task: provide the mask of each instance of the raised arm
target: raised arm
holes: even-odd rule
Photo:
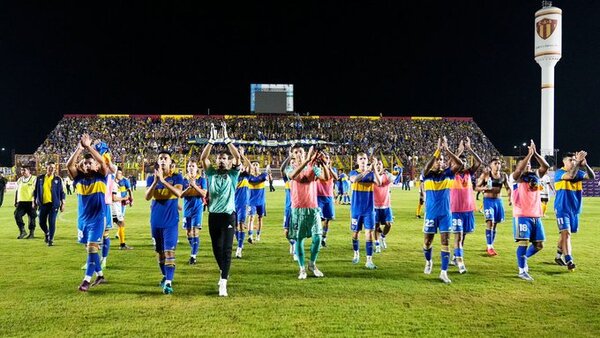
[[[469,137],[467,137],[465,141],[465,148],[469,151],[470,151],[474,158],[474,162],[472,166],[469,168],[469,172],[470,172],[472,176],[480,167],[483,162],[480,156],[475,152],[471,146],[471,142]]]
[[[435,151],[433,155],[428,161],[425,166],[423,171],[425,175],[430,171],[434,164],[436,160],[440,157],[441,153],[441,149],[442,141],[441,139],[438,139],[437,146]]]
[[[588,153],[584,152],[585,153],[584,158],[582,162],[582,166],[584,167],[586,173],[584,177],[585,180],[590,179],[594,180],[596,176],[595,177],[595,173],[592,168],[588,165],[587,160],[585,157],[587,154]]]
[[[67,168],[68,174],[71,179],[74,179],[78,174],[78,172],[77,161],[83,150],[83,146],[79,143],[78,142],[77,148],[72,154],[69,158],[67,164]]]
[[[529,151],[526,157],[518,163],[513,173],[512,172],[512,177],[514,180],[518,180],[522,174],[526,167],[528,162],[530,161],[533,155],[534,149],[530,146],[528,147]],[[532,145],[533,144],[533,140],[531,140]]]
[[[382,181],[381,178],[380,173],[377,172],[377,165],[379,162],[374,156],[371,161],[371,171],[373,171],[374,175],[374,183],[378,186],[380,186]]]
[[[228,136],[226,123],[223,120],[222,124],[223,132],[224,139],[227,147],[233,158],[232,162],[232,166],[236,167],[242,164],[241,156],[237,148],[233,145],[232,141]]]
[[[202,166],[204,170],[207,170],[211,165],[209,158],[211,151],[217,135],[216,134],[217,132],[214,126],[215,125],[211,123],[211,127],[210,131],[209,140],[208,142],[203,149],[199,161]]]
[[[449,158],[449,163],[452,163],[451,164],[450,168],[453,173],[455,173],[460,170],[462,166],[462,162],[455,154],[451,152],[448,146],[447,138],[445,137],[444,136],[442,146]]]
[[[98,172],[103,175],[107,175],[110,171],[111,172],[104,160],[104,158],[99,153],[92,145],[92,141],[91,137],[87,134],[83,134],[80,142],[84,149],[88,151],[91,155],[98,163],[99,168]]]
[[[533,148],[533,156],[536,160],[540,166],[539,170],[538,168],[538,173],[539,177],[543,177],[549,168],[549,164],[547,162],[537,151],[534,143],[531,140],[531,145],[529,146]]]
[[[309,151],[310,156],[312,157],[308,157],[302,162],[297,165],[288,176],[290,180],[295,180],[298,176],[307,165],[315,159],[318,153],[319,152],[313,152],[312,150],[312,146]]]

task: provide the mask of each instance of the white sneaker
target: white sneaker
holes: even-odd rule
[[[467,270],[464,263],[462,262],[457,262],[457,264],[459,271],[460,274],[463,274],[467,272]]]
[[[295,254],[294,253],[294,245],[290,244],[289,253],[291,255]]]
[[[451,282],[452,281],[448,278],[447,271],[443,270],[440,272],[439,279],[441,280],[446,284],[450,284]]]
[[[297,254],[293,254],[293,261],[298,261],[298,255]]]
[[[306,268],[305,270],[305,268],[301,268],[299,272],[298,278],[299,280],[303,280],[307,278]]]
[[[375,246],[375,253],[379,253],[383,252],[381,251],[381,247],[382,246],[379,245]]]
[[[321,278],[319,277],[324,277],[324,274],[317,268],[315,264],[309,263],[308,268],[314,275],[316,277]]]
[[[360,260],[360,256],[359,252],[355,252],[352,261],[353,264],[358,264]]]
[[[432,270],[433,264],[432,260],[427,260],[426,263],[424,270],[424,274],[431,274]]]
[[[383,249],[387,249],[387,244],[385,238],[381,238],[381,245]]]
[[[256,240],[257,242],[261,240],[261,239],[260,235],[257,235]]]
[[[372,261],[368,260],[365,265],[366,268],[372,270],[377,269],[377,267]]]
[[[242,257],[242,248],[238,247],[236,250],[236,252],[235,257],[239,259],[243,258]]]
[[[227,289],[227,280],[225,279],[221,279],[219,282],[219,296],[222,297],[226,297],[228,296]]]

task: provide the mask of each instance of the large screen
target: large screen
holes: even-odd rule
[[[251,84],[251,101],[250,108],[251,112],[260,113],[279,114],[294,112],[293,101],[293,84]]]

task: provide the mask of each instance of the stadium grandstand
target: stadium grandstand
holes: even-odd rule
[[[418,167],[424,163],[437,139],[443,136],[448,136],[451,148],[456,148],[459,140],[470,137],[475,149],[485,160],[500,154],[471,117],[399,117],[343,116],[258,115],[243,116],[223,115],[219,116],[197,115],[65,115],[38,148],[34,155],[16,157],[16,165],[36,167],[50,159],[62,164],[66,162],[73,146],[84,132],[90,133],[94,139],[100,139],[109,144],[115,162],[120,164],[129,175],[138,175],[142,178],[148,163],[154,160],[157,152],[164,149],[172,152],[179,168],[182,168],[187,158],[198,154],[208,132],[211,123],[218,124],[225,120],[230,130],[230,136],[245,147],[248,157],[276,169],[286,157],[289,145],[296,142],[307,145],[319,144],[331,154],[337,167],[346,169],[353,166],[352,155],[363,151],[382,159],[385,166],[391,169],[396,162],[403,167]]]

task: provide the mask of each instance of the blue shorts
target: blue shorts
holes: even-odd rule
[[[78,242],[82,244],[91,243],[101,243],[103,239],[104,235],[105,227],[105,218],[104,217],[94,222],[88,223],[78,222]]]
[[[432,219],[425,219],[424,223],[423,232],[427,234],[435,234],[439,231],[441,233],[447,233],[451,231],[451,227],[452,219],[451,214],[447,214],[436,217]]]
[[[291,206],[290,208],[286,208],[284,211],[283,224],[283,228],[285,229],[289,229],[289,227],[291,220]]]
[[[330,220],[335,219],[335,217],[334,202],[333,197],[322,196],[318,196],[317,198],[318,202],[318,206],[320,209],[320,216],[322,220]]]
[[[202,229],[202,212],[201,212],[196,215],[191,217],[183,217],[183,221],[182,228],[188,230],[194,227],[201,229]]]
[[[250,206],[250,210],[249,215],[250,216],[258,215],[259,217],[266,216],[266,214],[265,205],[260,205],[256,206]]]
[[[500,223],[504,221],[504,211],[503,202],[501,198],[488,198],[484,197],[483,202],[484,213],[486,221],[490,221],[493,223]]]
[[[246,222],[247,214],[247,209],[248,209],[247,205],[242,206],[244,207],[240,207],[236,206],[237,222],[240,223],[244,223]]]
[[[556,213],[557,224],[558,226],[559,232],[564,231],[568,231],[571,233],[578,233],[578,227],[579,215],[577,214],[566,212],[561,213]]]
[[[364,226],[364,230],[374,230],[375,226],[375,212],[371,212],[373,213],[354,216],[354,214],[351,219],[351,226],[350,228],[352,232],[356,232],[361,231]]]
[[[177,225],[172,227],[160,228],[151,228],[151,234],[155,241],[155,252],[170,251],[174,251],[176,247],[178,238],[178,229]]]
[[[344,194],[344,190],[343,187],[339,186],[337,188],[337,193],[338,195],[342,195]]]
[[[514,237],[515,241],[523,240],[527,240],[532,242],[541,241],[545,241],[545,237],[544,228],[541,219],[536,217],[519,217],[517,218],[513,217],[513,227]]]
[[[385,208],[379,209],[381,208],[376,208],[375,211],[375,222],[381,224],[387,223],[390,222],[390,224],[393,220],[393,216],[391,208]]]
[[[112,229],[113,225],[113,221],[111,205],[106,205],[106,213],[105,218],[106,226],[106,230],[108,230]]]
[[[475,225],[474,212],[452,212],[452,221],[451,232],[456,233],[472,233],[475,229]]]

